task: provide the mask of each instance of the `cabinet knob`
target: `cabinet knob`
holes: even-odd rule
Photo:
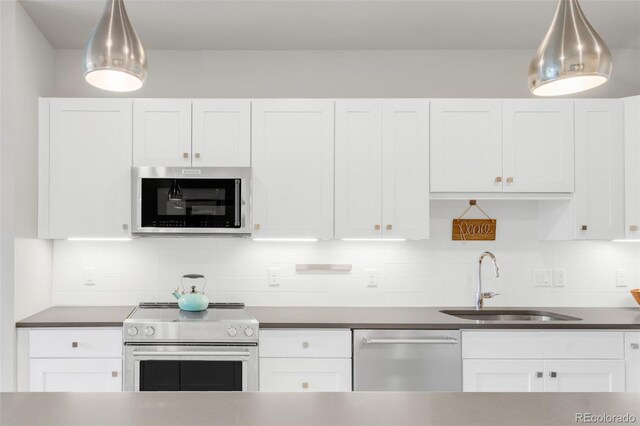
[[[113,378],[117,378],[119,373],[117,372],[119,371],[112,371],[111,375],[112,375]]]
[[[123,230],[126,231],[128,230],[129,225],[127,224],[123,224],[122,227]]]
[[[549,375],[552,378],[556,378],[557,376],[557,372],[550,372]]]
[[[638,343],[631,343],[630,347],[632,348],[630,349],[640,349],[640,344]]]
[[[375,230],[379,230],[381,229],[381,225],[380,224],[376,224],[375,226],[374,224],[374,228]]]
[[[78,342],[72,342],[71,346],[73,347],[71,348],[78,348]]]
[[[512,177],[507,177],[506,182],[508,183],[512,183],[514,182],[514,178]]]
[[[630,225],[629,228],[630,231],[634,232],[638,231],[638,225]]]
[[[503,177],[499,176],[495,178],[495,182],[497,183],[501,183],[502,182],[502,178]]]
[[[303,382],[302,384],[302,388],[304,389],[308,389],[309,387],[309,383],[307,382]]]
[[[588,228],[588,226],[586,225],[582,225],[580,229],[583,231],[586,231]]]
[[[302,347],[306,349],[307,348],[309,348],[309,343],[307,342],[303,342],[302,345]]]
[[[389,224],[387,226],[386,224],[386,229],[388,230],[392,230],[392,226],[393,225]]]
[[[254,228],[255,230],[259,230],[261,226],[260,224],[254,224]]]
[[[199,153],[195,153],[194,155],[196,159],[199,159],[201,156],[201,154]]]
[[[189,154],[188,152],[184,152],[183,154],[183,158],[187,159],[189,158]]]
[[[542,378],[543,376],[543,372],[536,372],[535,374],[536,378]]]

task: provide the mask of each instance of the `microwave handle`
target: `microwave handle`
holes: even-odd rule
[[[240,179],[235,179],[235,210],[234,208],[235,214],[235,224],[236,226],[240,226],[240,209],[241,205],[240,194]]]

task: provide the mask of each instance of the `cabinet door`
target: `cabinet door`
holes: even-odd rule
[[[502,360],[479,359],[475,360],[463,360],[463,392],[542,392],[544,389],[544,362],[540,360]]]
[[[121,237],[129,235],[130,213],[131,125],[131,100],[122,99],[49,99],[42,102],[49,102],[49,123],[48,134],[41,135],[41,143],[48,146],[48,164],[43,163],[40,172],[48,178],[48,196],[44,202],[48,202],[49,210],[48,232],[45,238],[94,237]],[[48,174],[44,171],[48,165]]]
[[[192,129],[193,137],[192,162],[193,166],[210,166],[233,167],[250,166],[251,162],[250,107],[250,100],[193,100],[193,125]]]
[[[338,100],[336,104],[335,169],[335,239],[352,238],[380,238],[382,234],[381,228],[382,212],[382,102],[374,100]]]
[[[625,364],[626,386],[626,392],[640,392],[640,332],[625,332]]]
[[[502,105],[500,100],[432,100],[431,108],[431,192],[502,192]]]
[[[625,214],[626,220],[626,238],[631,239],[640,239],[640,96],[633,97],[624,99],[625,144],[625,202],[626,210]]]
[[[503,100],[503,192],[568,193],[574,192],[574,121],[572,100]]]
[[[136,99],[132,102],[134,106],[133,129],[133,165],[138,166],[159,166],[170,167],[191,166],[191,101],[178,99]]]
[[[259,370],[260,378],[260,391],[277,392],[346,392],[351,391],[351,359],[318,358],[314,359],[284,358],[261,358]]]
[[[576,181],[574,198],[576,214],[576,239],[597,239],[610,240],[624,237],[624,160],[623,109],[622,100],[575,100],[575,123]]]
[[[122,359],[30,359],[30,391],[35,392],[117,392],[122,390]]]
[[[306,238],[329,239],[333,238],[333,212],[334,106],[333,101],[321,100],[261,100],[253,103],[252,125],[253,203],[254,238]]]
[[[425,100],[388,100],[383,102],[382,172],[382,199],[383,239],[427,239],[429,235],[429,102]]]
[[[545,362],[545,391],[550,392],[625,392],[625,364],[624,360],[550,360]]]

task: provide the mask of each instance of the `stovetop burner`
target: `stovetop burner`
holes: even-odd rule
[[[167,309],[178,309],[178,302],[144,302],[139,304],[139,308]],[[209,303],[208,309],[244,309],[245,306],[244,303]]]

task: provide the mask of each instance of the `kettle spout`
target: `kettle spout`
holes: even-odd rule
[[[182,294],[177,290],[172,293],[175,298],[179,300],[182,296]]]

